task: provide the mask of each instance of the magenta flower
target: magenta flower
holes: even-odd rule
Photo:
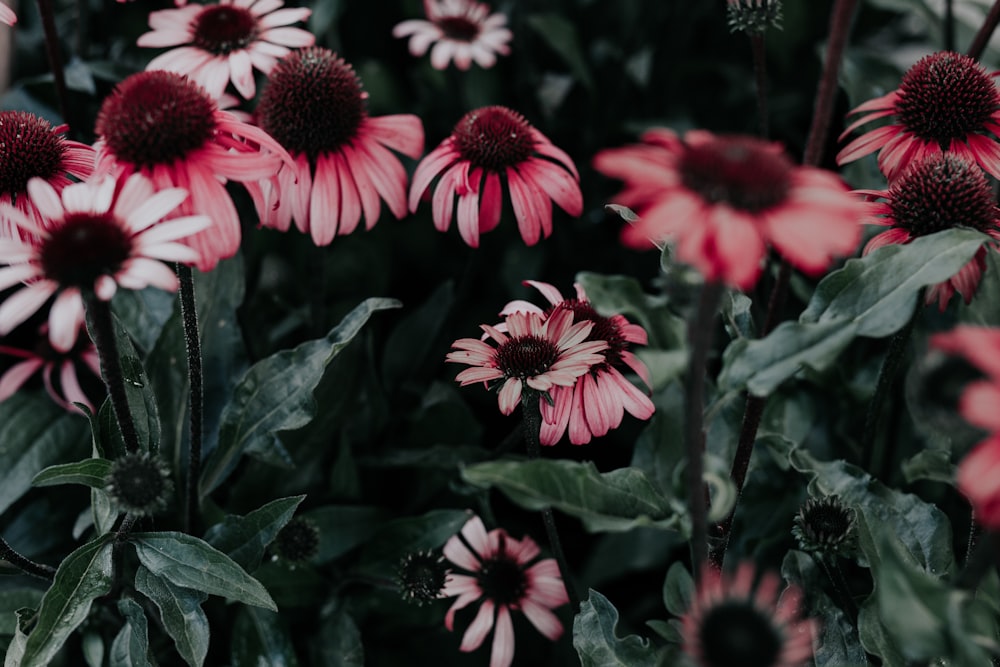
[[[1000,95],[995,82],[996,73],[990,74],[976,61],[968,56],[951,52],[940,52],[924,57],[905,73],[898,89],[858,106],[851,114],[864,114],[852,123],[841,136],[841,140],[857,128],[877,119],[893,117],[890,124],[868,131],[845,146],[837,156],[837,163],[843,165],[879,150],[878,165],[883,174],[892,182],[911,162],[944,151],[956,153],[979,165],[995,177],[1000,177],[1000,146],[991,135],[1000,135]]]
[[[238,251],[241,239],[240,218],[225,185],[226,179],[250,182],[274,177],[283,162],[291,163],[291,159],[283,148],[261,129],[239,121],[232,115],[217,108],[217,103],[201,87],[182,75],[164,71],[147,71],[132,75],[123,80],[104,101],[97,119],[96,130],[101,139],[94,145],[98,152],[97,174],[113,174],[121,182],[134,173],[142,173],[152,181],[155,189],[182,187],[191,193],[177,211],[178,215],[205,214],[212,220],[212,226],[184,240],[196,250],[199,257],[197,267],[203,271],[212,270],[219,260],[231,257]]]
[[[780,581],[774,574],[765,573],[754,586],[755,570],[750,563],[741,563],[734,576],[725,577],[715,569],[706,566],[691,606],[682,619],[683,650],[698,667],[732,667],[736,665],[755,665],[761,667],[800,667],[808,663],[813,654],[813,638],[818,629],[816,621],[801,619],[802,592],[796,587],[790,586],[778,597]]]
[[[460,70],[468,70],[473,61],[483,68],[490,68],[495,64],[497,54],[508,55],[510,51],[508,44],[512,38],[512,34],[506,26],[507,18],[503,13],[490,14],[488,5],[470,0],[424,0],[426,20],[418,19],[407,20],[395,25],[393,35],[398,38],[409,37],[409,51],[415,57],[423,56],[431,46],[431,65],[438,70],[444,70],[452,60]]]
[[[94,407],[81,385],[78,373],[80,369],[88,369],[96,379],[100,381],[100,366],[96,349],[87,336],[77,336],[76,342],[70,350],[61,353],[48,343],[47,327],[42,325],[38,343],[31,350],[0,344],[0,355],[7,355],[21,360],[8,368],[0,377],[0,402],[6,400],[22,387],[34,375],[40,373],[44,387],[53,401],[68,411],[77,411],[76,402],[84,405],[93,412]]]
[[[852,253],[859,240],[862,208],[836,174],[819,169],[792,164],[779,145],[744,136],[716,136],[706,131],[689,131],[682,139],[668,129],[647,130],[640,145],[600,151],[594,158],[594,167],[604,174],[625,181],[625,188],[614,201],[634,209],[641,219],[622,230],[622,242],[630,248],[645,249],[665,240],[674,241],[677,260],[696,267],[708,281],[718,281],[745,290],[756,284],[769,243],[794,266],[810,275],[820,275],[836,257]]]
[[[28,192],[45,223],[41,227],[12,205],[0,204],[0,218],[20,227],[28,236],[28,241],[0,240],[0,286],[0,290],[25,283],[0,305],[0,336],[5,336],[55,296],[48,315],[49,338],[54,349],[65,353],[73,348],[84,320],[83,292],[92,292],[101,300],[110,301],[119,285],[128,289],[141,289],[151,285],[167,290],[177,290],[177,278],[173,270],[158,260],[190,263],[198,260],[197,252],[178,241],[207,227],[211,222],[207,216],[189,216],[159,222],[187,198],[187,191],[176,187],[154,192],[153,185],[142,175],[132,175],[116,192],[116,181],[109,177],[68,186],[59,193],[42,178],[34,178],[28,182]]]
[[[483,600],[476,615],[465,633],[459,649],[464,652],[474,651],[481,645],[490,631],[494,630],[490,667],[508,667],[513,661],[515,641],[511,612],[521,611],[537,630],[553,642],[562,635],[563,625],[551,610],[569,602],[555,559],[536,560],[541,550],[529,536],[519,541],[512,538],[502,528],[487,532],[480,517],[473,517],[465,525],[460,534],[449,539],[443,550],[445,556],[456,566],[469,574],[451,573],[443,589],[444,597],[458,597],[446,613],[445,625],[448,630],[454,630],[455,613],[476,601]]]
[[[463,386],[479,382],[500,384],[498,399],[500,411],[508,416],[520,402],[525,388],[539,392],[548,392],[554,387],[571,387],[595,365],[606,361],[602,353],[609,346],[605,340],[587,340],[594,326],[594,322],[584,321],[573,324],[573,313],[568,310],[559,310],[546,319],[538,313],[513,312],[506,316],[504,333],[489,325],[480,325],[484,332],[498,344],[494,347],[479,339],[465,338],[455,341],[452,346],[457,350],[447,354],[446,361],[466,364],[472,367],[460,372],[455,379]]]
[[[886,200],[867,203],[868,216],[862,219],[864,223],[885,226],[889,229],[873,237],[864,248],[863,255],[888,244],[904,244],[917,237],[954,227],[967,227],[979,230],[1000,241],[1000,213],[992,189],[983,172],[975,163],[956,153],[933,153],[912,163],[885,191],[857,191],[871,198]],[[983,247],[959,272],[947,280],[932,287],[926,295],[926,303],[938,302],[940,310],[944,310],[952,296],[958,291],[968,305],[975,293],[985,270],[987,248]]]
[[[578,173],[572,160],[516,112],[501,106],[490,106],[467,113],[455,127],[452,134],[422,160],[414,174],[409,197],[409,211],[415,212],[422,196],[436,176],[440,176],[432,198],[433,219],[437,230],[444,232],[450,227],[457,197],[457,223],[461,237],[470,247],[478,247],[480,234],[494,229],[501,221],[502,181],[506,182],[521,235],[527,245],[533,245],[552,232],[552,200],[571,216],[580,216],[583,206]]]
[[[576,284],[576,298],[564,299],[553,285],[535,281],[523,281],[539,290],[551,305],[545,311],[530,302],[516,301],[509,303],[500,314],[505,315],[515,312],[531,312],[550,315],[561,310],[572,312],[575,322],[591,322],[593,327],[587,340],[604,340],[608,346],[602,353],[604,360],[594,366],[570,387],[554,387],[549,391],[552,402],[540,398],[543,421],[540,433],[540,444],[555,445],[569,428],[570,443],[577,445],[589,443],[592,437],[601,437],[620,425],[626,411],[638,419],[649,419],[656,410],[650,398],[625,378],[620,369],[630,368],[652,389],[648,368],[628,349],[630,344],[647,345],[647,333],[640,325],[629,323],[623,315],[603,316],[594,309],[581,285]]]
[[[369,117],[360,81],[351,66],[328,49],[315,47],[292,53],[273,69],[255,114],[261,127],[273,136],[292,155],[296,169],[282,169],[277,178],[249,187],[262,225],[286,231],[293,219],[299,231],[310,233],[316,246],[329,244],[335,236],[353,232],[364,215],[366,229],[372,229],[379,217],[383,200],[397,219],[406,216],[406,169],[390,149],[416,159],[425,147],[421,119],[409,114]]]
[[[17,16],[13,10],[2,2],[0,2],[0,23],[12,26],[17,23]]]
[[[71,176],[81,180],[86,179],[93,173],[96,153],[90,146],[67,139],[61,135],[68,129],[66,125],[53,127],[45,120],[28,112],[18,111],[0,111],[0,203],[14,206],[36,223],[41,224],[41,217],[27,195],[27,182],[34,177],[42,178],[58,191],[71,183]],[[19,233],[17,228],[0,225],[0,237],[15,235]]]
[[[959,464],[956,479],[959,490],[967,497],[972,505],[978,522],[994,530],[1000,529],[1000,412],[996,409],[1000,402],[1000,329],[962,325],[949,332],[933,335],[930,346],[952,354],[960,354],[986,374],[986,379],[970,382],[961,395],[959,409],[964,418],[972,424],[990,432],[990,436],[970,451]]]
[[[283,8],[282,0],[220,0],[216,5],[188,5],[180,8],[155,11],[149,15],[150,31],[140,36],[137,43],[141,47],[176,47],[152,59],[147,65],[146,70],[165,70],[187,75],[195,82],[204,87],[213,98],[219,99],[230,80],[243,98],[250,99],[256,95],[254,68],[267,75],[277,62],[294,48],[313,46],[315,36],[303,29],[287,26],[308,19],[311,13],[310,8]]]

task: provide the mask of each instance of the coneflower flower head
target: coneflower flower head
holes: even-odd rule
[[[397,568],[397,580],[399,589],[405,601],[421,606],[444,597],[443,590],[450,572],[450,569],[443,556],[430,551],[419,551],[406,555],[400,562]]]
[[[318,554],[320,537],[319,528],[315,522],[308,518],[296,516],[291,519],[278,533],[274,541],[274,547],[278,555],[291,562],[307,561]]]
[[[106,481],[106,491],[118,504],[120,508],[129,513],[141,516],[148,516],[159,512],[166,508],[173,491],[173,484],[167,464],[158,456],[145,453],[130,453],[114,460]]]
[[[794,519],[792,532],[801,550],[827,557],[848,555],[853,549],[855,542],[855,525],[856,521],[854,509],[844,504],[838,496],[832,495],[820,499],[812,498],[808,499],[799,510]]]
[[[503,13],[490,14],[490,6],[471,0],[424,0],[426,20],[416,19],[403,21],[394,27],[393,35],[398,38],[409,37],[409,49],[412,56],[420,57],[431,47],[431,66],[442,71],[453,61],[460,70],[468,70],[473,62],[484,68],[493,67],[497,55],[507,55],[512,34],[506,26],[507,18]]]
[[[891,182],[912,162],[938,152],[954,152],[978,164],[995,177],[1000,177],[1000,148],[994,138],[1000,131],[1000,93],[995,82],[995,74],[990,74],[976,61],[968,56],[951,52],[940,52],[923,57],[905,73],[897,90],[858,106],[851,114],[863,114],[840,135],[842,139],[859,127],[879,118],[893,117],[891,124],[867,132],[844,147],[837,156],[837,164],[844,164],[879,150],[878,166]]]
[[[727,0],[727,21],[731,32],[746,32],[750,34],[762,34],[769,28],[782,29],[782,7],[781,0]]]

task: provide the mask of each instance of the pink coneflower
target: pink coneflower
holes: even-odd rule
[[[842,165],[879,150],[878,163],[880,169],[891,182],[909,163],[931,154],[946,151],[956,153],[978,164],[995,177],[1000,177],[1000,146],[986,133],[1000,134],[1000,93],[994,80],[995,74],[988,74],[978,62],[968,56],[951,52],[939,52],[925,57],[912,66],[903,76],[899,88],[885,95],[862,104],[850,113],[862,115],[843,132],[841,140],[860,126],[877,119],[893,116],[892,122],[863,134],[843,148],[837,156],[837,162]]]
[[[443,550],[445,557],[468,574],[451,573],[442,593],[447,597],[458,596],[446,614],[445,627],[453,631],[456,612],[481,599],[482,601],[475,618],[465,632],[460,648],[464,653],[476,650],[483,642],[490,631],[494,630],[490,667],[508,667],[513,661],[515,642],[511,611],[521,611],[541,634],[554,641],[562,635],[563,625],[551,610],[569,602],[555,559],[536,560],[540,552],[538,545],[529,537],[518,540],[511,538],[502,528],[487,532],[480,517],[473,517],[465,525],[460,534],[449,539]]]
[[[752,287],[760,274],[768,243],[794,266],[812,276],[823,273],[835,257],[853,252],[861,234],[857,223],[862,214],[861,204],[848,194],[848,189],[835,174],[815,168],[794,165],[777,144],[741,136],[716,136],[706,131],[689,131],[682,139],[668,129],[647,130],[640,145],[600,151],[593,160],[597,171],[625,181],[625,188],[614,200],[637,211],[641,219],[622,231],[622,242],[631,248],[646,249],[663,240],[674,241],[677,260],[694,266],[708,279],[744,289]]]
[[[93,173],[96,153],[91,147],[61,136],[68,129],[66,125],[52,127],[49,122],[31,113],[20,111],[0,111],[0,203],[13,205],[31,219],[40,222],[40,216],[34,208],[26,190],[28,181],[34,177],[43,178],[58,191],[71,183],[71,176],[83,180]],[[0,227],[0,237],[16,234],[16,229]]]
[[[14,11],[9,7],[1,2],[0,3],[0,23],[12,26],[17,23],[17,17]]]
[[[609,346],[605,340],[586,340],[594,327],[594,322],[584,321],[573,324],[573,313],[569,310],[559,310],[546,319],[538,313],[512,312],[505,318],[506,334],[489,325],[480,325],[484,332],[498,344],[494,347],[479,339],[465,338],[455,341],[451,347],[458,349],[446,355],[446,361],[466,364],[473,367],[460,372],[455,379],[463,386],[475,383],[501,383],[498,398],[500,411],[508,416],[520,402],[524,388],[544,393],[555,387],[570,387],[594,365],[606,362],[602,352]]]
[[[192,80],[204,87],[213,98],[219,99],[230,80],[243,99],[252,99],[256,93],[254,69],[268,74],[277,62],[294,48],[313,46],[315,36],[303,29],[287,26],[308,19],[311,13],[310,8],[282,8],[282,0],[220,0],[216,5],[188,5],[180,8],[155,11],[149,15],[150,31],[139,37],[137,44],[142,47],[176,47],[152,59],[147,65],[146,70],[166,70],[188,75]]]
[[[0,240],[0,264],[8,265],[0,270],[0,290],[26,283],[0,305],[0,336],[6,335],[55,296],[48,318],[49,337],[56,351],[67,352],[75,345],[84,317],[83,293],[92,293],[100,300],[109,301],[119,286],[138,290],[150,285],[176,291],[178,279],[172,270],[159,261],[194,262],[198,259],[196,251],[178,241],[207,227],[211,221],[205,216],[190,216],[157,223],[176,208],[189,195],[181,188],[165,189],[154,193],[153,185],[141,175],[132,175],[116,192],[116,181],[109,177],[68,186],[59,193],[43,179],[35,178],[29,181],[27,189],[45,224],[40,227],[13,206],[0,203],[0,218],[21,227],[29,236],[29,241]]]
[[[445,70],[452,59],[459,70],[468,70],[473,61],[483,68],[491,68],[496,62],[496,54],[508,55],[510,51],[508,44],[512,38],[512,32],[506,27],[507,17],[502,13],[491,14],[488,5],[470,0],[424,0],[425,12],[428,20],[416,19],[403,21],[394,27],[393,35],[398,38],[409,37],[409,51],[415,57],[421,57],[433,43],[430,59],[433,67],[439,70]]]
[[[441,176],[435,188],[432,200],[434,224],[439,231],[447,231],[452,221],[455,197],[458,203],[457,222],[461,237],[470,247],[478,247],[480,234],[494,229],[500,223],[502,203],[502,182],[506,181],[521,235],[527,245],[533,245],[552,232],[552,200],[571,216],[580,216],[583,206],[578,173],[572,160],[516,112],[501,106],[490,106],[469,112],[456,125],[452,134],[422,160],[415,171],[409,197],[409,211],[415,212],[422,196],[436,176]]]
[[[259,125],[284,146],[293,157],[297,169],[282,169],[277,179],[250,188],[262,225],[285,231],[293,218],[298,229],[311,235],[316,245],[327,245],[336,235],[346,235],[355,230],[363,214],[367,230],[377,223],[383,199],[397,219],[406,215],[406,170],[391,149],[413,158],[422,154],[424,144],[423,128],[419,118],[409,113],[369,118],[360,81],[350,65],[327,49],[314,47],[290,54],[272,71],[256,111]]]
[[[930,342],[931,346],[953,354],[961,354],[986,374],[988,378],[970,383],[962,393],[959,406],[960,412],[969,422],[990,432],[990,436],[969,452],[959,464],[956,478],[959,490],[968,498],[974,509],[976,520],[994,530],[1000,529],[1000,414],[996,409],[1000,402],[1000,329],[963,325],[948,332],[933,336]]]
[[[738,665],[761,667],[799,667],[807,663],[813,654],[812,642],[817,630],[817,622],[800,618],[802,592],[796,587],[789,587],[778,597],[780,581],[774,574],[765,573],[754,587],[755,572],[752,564],[742,563],[733,576],[724,576],[713,568],[706,566],[690,608],[682,619],[683,650],[700,667],[731,667]]]
[[[53,401],[68,411],[77,411],[76,402],[84,405],[93,412],[94,407],[81,385],[78,373],[79,369],[88,369],[96,379],[100,380],[100,366],[96,349],[87,336],[78,336],[75,345],[64,353],[53,348],[48,340],[47,327],[42,326],[37,343],[31,350],[0,344],[0,354],[20,359],[6,370],[0,377],[0,402],[4,401],[21,388],[35,373],[40,373],[44,387]]]
[[[198,85],[181,75],[164,71],[145,71],[126,77],[105,100],[97,118],[98,173],[111,173],[120,181],[135,173],[142,173],[151,179],[156,189],[184,187],[191,196],[180,205],[177,215],[206,214],[214,223],[202,232],[184,240],[199,253],[198,268],[203,271],[212,270],[219,260],[236,255],[241,239],[240,220],[234,203],[224,187],[225,179],[250,182],[274,177],[283,162],[292,162],[286,151],[261,129],[239,121],[229,113],[219,110],[215,101]]]
[[[598,313],[588,299],[582,285],[576,284],[576,298],[564,299],[554,286],[536,280],[523,283],[535,287],[551,303],[546,312],[528,301],[513,301],[506,306],[501,315],[519,311],[543,314],[566,310],[573,313],[575,322],[591,322],[593,327],[587,340],[604,340],[609,346],[601,353],[605,360],[593,367],[571,387],[553,387],[550,391],[552,402],[540,399],[543,421],[540,433],[541,444],[554,446],[569,429],[570,442],[575,445],[586,444],[594,437],[603,436],[620,425],[626,411],[639,419],[649,419],[656,410],[649,397],[625,378],[620,369],[629,367],[652,389],[648,368],[628,349],[630,344],[647,345],[647,333],[640,325],[630,323],[620,314],[605,316]]]
[[[955,153],[933,153],[912,163],[885,191],[862,190],[861,194],[884,201],[867,203],[868,215],[861,222],[889,227],[889,229],[873,237],[864,248],[864,255],[884,245],[907,243],[914,238],[955,227],[967,227],[979,230],[1000,241],[1000,214],[992,189],[983,171],[973,162]],[[931,287],[926,296],[927,303],[937,302],[943,311],[956,291],[960,293],[967,304],[971,301],[986,267],[986,250],[984,246],[960,271],[948,280]]]

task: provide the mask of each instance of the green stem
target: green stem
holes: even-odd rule
[[[942,30],[943,30],[943,42],[945,51],[954,51],[955,47],[955,21],[953,4],[953,0],[945,0],[945,7]]]
[[[705,439],[703,423],[706,362],[712,342],[716,314],[724,288],[720,282],[708,282],[702,287],[696,312],[688,327],[689,361],[685,386],[685,416],[686,482],[692,534],[690,543],[692,570],[698,579],[701,575],[701,565],[707,561],[707,509],[706,488],[703,480]]]
[[[969,48],[967,55],[972,58],[978,60],[981,56],[985,48],[997,27],[1000,22],[1000,0],[996,0],[987,15],[982,26],[975,36],[972,43]]]
[[[571,573],[562,548],[553,513],[549,506],[541,510],[541,514],[551,549],[559,568],[574,615],[580,610],[580,598],[571,579]],[[542,422],[539,394],[532,390],[524,390],[521,401],[524,426],[524,433],[528,454],[531,459],[539,459],[541,454],[540,439],[540,430]]]
[[[923,291],[920,291],[918,304],[906,325],[890,337],[888,349],[878,375],[875,391],[869,404],[861,443],[864,468],[874,475],[883,477],[883,469],[889,464],[894,448],[895,439],[882,440],[881,444],[876,442],[879,428],[883,420],[883,411],[908,348],[911,336],[923,307]]]
[[[118,425],[127,452],[134,453],[139,451],[139,439],[129,406],[115,335],[112,315],[109,303],[98,298],[92,293],[88,293],[83,296],[92,321],[95,346],[98,352],[103,376],[107,386]]]
[[[49,581],[53,580],[56,571],[53,567],[35,562],[25,557],[16,551],[2,538],[0,538],[0,559],[7,561],[12,565],[26,574]]]
[[[198,481],[200,476],[202,449],[204,414],[204,379],[199,327],[192,267],[177,263],[176,270],[179,280],[179,292],[187,359],[190,396],[190,430],[184,525],[184,530],[189,533],[192,528],[199,505]]]
[[[52,0],[36,0],[44,32],[46,51],[54,80],[56,94],[61,115],[66,123],[70,125],[70,133],[77,129],[70,116],[72,109],[69,99],[69,94],[61,59],[59,44],[59,36],[55,25],[54,10]]]

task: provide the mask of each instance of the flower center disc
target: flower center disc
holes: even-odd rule
[[[248,47],[257,37],[258,22],[252,13],[245,9],[228,5],[208,6],[195,17],[193,28],[193,44],[202,49],[218,55],[223,55]]]
[[[28,180],[34,176],[49,180],[61,172],[65,148],[60,138],[54,131],[48,122],[32,114],[21,111],[1,111],[0,116],[0,194],[17,195],[25,193]]]
[[[953,139],[963,139],[969,134],[981,129],[1000,106],[1000,95],[993,80],[975,60],[964,55],[943,51],[921,59],[905,74],[900,84],[897,105],[897,112],[901,123],[921,139],[936,141],[944,150]]]
[[[770,620],[748,603],[729,601],[714,607],[703,618],[699,634],[699,639],[703,653],[703,664],[707,667],[776,667],[782,648],[782,638]]]
[[[70,214],[62,225],[53,230],[41,249],[41,264],[46,277],[54,280],[64,287],[77,287],[83,289],[92,289],[98,276],[115,274],[131,255],[133,247],[132,240],[126,233],[109,215],[95,216],[84,214]]]
[[[893,217],[897,226],[908,229],[915,237],[959,226],[964,226],[985,231],[994,225],[998,216],[992,190],[983,172],[978,166],[950,153],[937,153],[913,165],[890,187],[888,198]]]
[[[478,24],[462,16],[446,16],[435,21],[444,33],[446,37],[457,41],[472,42],[480,35],[480,28]]]
[[[682,184],[709,203],[725,203],[736,209],[754,213],[774,207],[784,201],[791,187],[792,164],[783,154],[774,151],[772,145],[755,139],[738,137],[728,138],[723,137],[704,143],[686,146],[678,165]]]
[[[558,358],[559,352],[555,344],[546,339],[531,335],[527,335],[509,340],[498,348],[496,354],[497,364],[507,377],[514,377],[522,379],[543,374]]]
[[[123,80],[105,100],[98,115],[96,126],[97,133],[103,137],[116,160],[146,167],[162,164],[171,164],[186,157],[190,152],[201,147],[212,137],[216,124],[214,116],[216,105],[202,88],[185,77],[171,72],[155,70],[134,74]]]
[[[312,47],[291,53],[272,70],[257,109],[259,125],[288,150],[294,153],[306,154],[312,161],[320,154],[335,151],[355,137],[366,113],[361,83],[351,66],[332,52],[323,48]]]
[[[453,131],[453,141],[462,158],[471,162],[473,166],[500,172],[511,166],[515,166],[528,159],[533,154],[535,142],[531,135],[531,127],[520,114],[501,106],[491,106],[469,112],[458,122]]]
[[[523,598],[527,588],[527,581],[523,570],[516,562],[506,557],[501,556],[484,562],[482,568],[478,574],[478,580],[486,598],[494,600],[498,605],[516,605]]]

